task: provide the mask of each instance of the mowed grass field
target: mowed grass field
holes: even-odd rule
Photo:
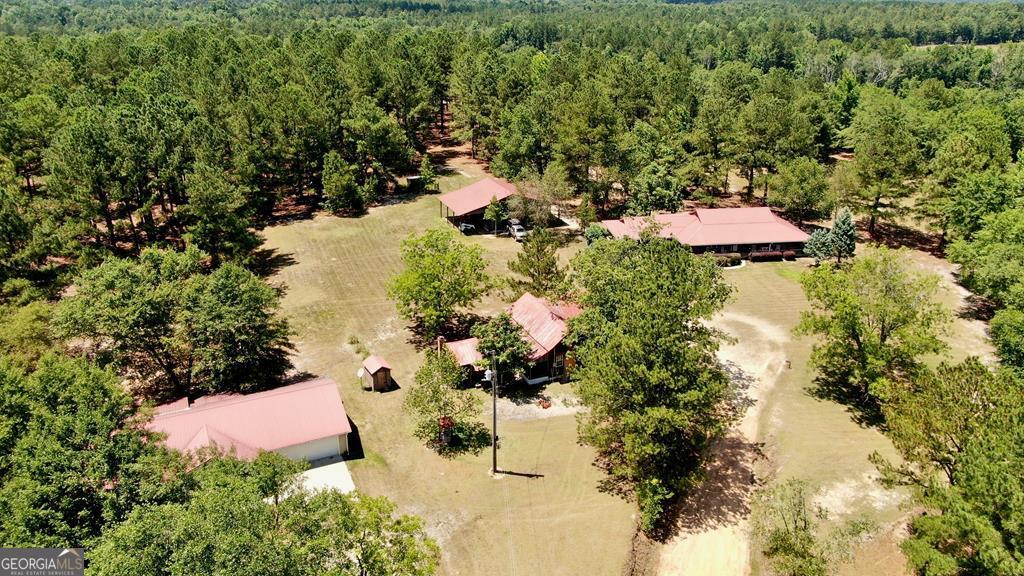
[[[597,490],[603,475],[593,464],[593,451],[576,443],[575,419],[572,415],[500,423],[499,468],[536,477],[509,475],[496,479],[489,477],[490,451],[449,460],[436,455],[412,437],[410,421],[402,411],[402,402],[423,357],[410,342],[411,335],[386,294],[386,281],[400,269],[399,242],[411,233],[446,224],[439,215],[437,196],[424,196],[410,201],[372,209],[365,217],[348,219],[324,216],[265,229],[266,247],[274,249],[287,264],[270,280],[287,287],[282,306],[294,332],[296,368],[338,380],[349,415],[357,427],[366,457],[348,463],[358,490],[371,494],[389,496],[404,512],[420,515],[443,550],[442,574],[614,575],[621,573],[629,553],[634,524],[632,503]],[[393,365],[393,377],[402,389],[387,393],[362,392],[354,376],[363,358],[347,343],[353,336]],[[521,248],[509,238],[478,235],[466,239],[484,247],[492,272],[504,275],[507,261]],[[494,314],[506,305],[498,295],[490,295],[476,312]],[[458,176],[442,179],[443,190],[464,185],[472,179]],[[566,258],[578,245],[564,248]]]
[[[275,250],[283,265],[271,281],[286,287],[283,307],[295,333],[295,363],[299,369],[338,380],[349,412],[358,429],[365,457],[348,463],[358,488],[366,493],[391,497],[404,512],[420,515],[443,549],[442,574],[620,574],[628,558],[635,519],[632,504],[597,489],[603,474],[593,466],[593,451],[576,443],[575,417],[563,416],[500,422],[499,467],[522,475],[489,476],[490,451],[446,460],[415,441],[401,403],[423,358],[386,293],[387,280],[401,268],[399,244],[408,234],[443,225],[436,196],[424,196],[372,209],[360,218],[315,217],[265,229],[266,247]],[[762,398],[756,433],[766,457],[757,471],[770,482],[791,477],[806,479],[817,490],[819,503],[832,511],[835,518],[868,517],[880,525],[875,537],[858,548],[854,561],[841,569],[841,574],[905,574],[904,562],[898,546],[902,521],[908,513],[905,495],[878,487],[868,456],[875,451],[895,459],[893,447],[879,431],[856,423],[846,407],[812,394],[814,374],[808,364],[813,339],[791,335],[807,305],[798,281],[809,261],[753,264],[723,272],[736,291],[725,312],[741,319],[729,324],[731,334],[755,356],[781,354],[789,363]],[[361,391],[355,375],[362,357],[349,342],[353,337],[391,363],[394,377],[402,389],[383,394]],[[981,322],[956,317],[947,336],[953,360],[970,354],[991,355]],[[477,234],[464,239],[483,247],[491,274],[503,277],[520,246],[506,237]],[[954,285],[949,264],[919,252],[911,252],[912,261],[944,276],[943,302],[955,313],[962,307],[963,291]],[[484,299],[474,312],[490,316],[507,306],[498,289]],[[442,192],[466,185],[477,176],[453,175],[441,179]],[[582,247],[578,241],[561,250],[563,262]],[[548,391],[553,397],[570,394],[562,385]],[[762,573],[755,554],[753,573]]]
[[[818,398],[813,392],[814,373],[809,363],[813,338],[791,335],[808,305],[799,283],[799,276],[808,269],[808,260],[794,262],[760,263],[724,272],[736,290],[729,308],[768,322],[789,335],[789,340],[781,343],[781,351],[791,367],[780,371],[774,387],[764,400],[758,433],[767,460],[761,472],[769,483],[796,477],[808,482],[817,495],[816,503],[826,508],[836,521],[856,517],[870,519],[879,525],[877,534],[857,549],[854,562],[840,569],[843,574],[902,575],[906,570],[891,530],[905,514],[903,494],[882,489],[874,480],[877,473],[867,456],[876,451],[890,458],[897,457],[891,444],[878,430],[857,424],[845,407],[830,400]],[[758,334],[733,332],[732,336],[742,339],[756,339]],[[760,574],[764,570],[753,553],[753,573]]]

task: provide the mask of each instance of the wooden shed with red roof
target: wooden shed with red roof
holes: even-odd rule
[[[387,391],[392,387],[391,368],[389,364],[382,358],[375,355],[371,355],[364,360],[360,369],[357,375],[362,379],[364,389],[368,390],[383,391]]]

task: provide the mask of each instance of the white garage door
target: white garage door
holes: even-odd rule
[[[312,461],[334,456],[340,455],[342,451],[341,444],[337,435],[311,441],[300,444],[279,449],[275,451],[293,460],[301,460]]]

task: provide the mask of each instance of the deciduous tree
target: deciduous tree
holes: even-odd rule
[[[859,401],[871,403],[878,399],[877,386],[885,382],[903,382],[920,368],[923,354],[942,352],[946,346],[939,337],[949,319],[949,313],[937,299],[939,280],[937,276],[913,269],[907,264],[904,252],[877,247],[842,268],[826,262],[800,279],[813,310],[804,313],[797,332],[816,335],[820,340],[814,345],[812,360],[828,384],[850,389]]]
[[[495,383],[500,386],[506,375],[512,375],[526,369],[528,365],[528,357],[532,350],[531,346],[527,341],[523,328],[513,320],[509,313],[504,312],[486,322],[475,325],[472,330],[472,335],[478,339],[478,350],[482,356],[480,368],[493,369],[497,372],[493,376]]]
[[[54,322],[58,336],[86,338],[104,358],[151,388],[158,399],[203,393],[252,390],[278,382],[287,367],[287,325],[277,314],[278,294],[252,273],[228,262],[209,275],[202,273],[201,262],[206,255],[191,248],[185,252],[145,250],[137,260],[112,258],[82,275],[76,283],[77,294],[61,302]]]
[[[772,177],[770,204],[782,207],[788,214],[792,214],[799,223],[809,219],[816,219],[826,216],[832,211],[835,201],[831,193],[823,167],[814,159],[802,157],[780,164],[777,174]]]
[[[442,451],[447,448],[442,439],[444,429],[454,434],[465,433],[480,425],[478,421],[482,406],[481,399],[468,390],[459,389],[466,375],[450,352],[443,349],[438,351],[428,349],[424,363],[415,375],[415,385],[406,396],[404,408],[414,420],[414,436]]]
[[[471,305],[484,293],[488,282],[485,263],[480,246],[463,244],[452,230],[438,228],[429,230],[420,236],[413,235],[402,242],[401,253],[405,269],[391,280],[388,290],[389,296],[395,300],[399,311],[405,318],[418,324],[428,339],[436,336],[461,308]]]

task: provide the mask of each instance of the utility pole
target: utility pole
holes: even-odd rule
[[[492,391],[492,467],[491,471],[492,475],[497,475],[498,471],[497,464],[497,433],[496,431],[497,419],[496,396],[498,375],[496,368],[496,362],[495,357],[492,353],[491,363],[492,367],[491,387]]]

